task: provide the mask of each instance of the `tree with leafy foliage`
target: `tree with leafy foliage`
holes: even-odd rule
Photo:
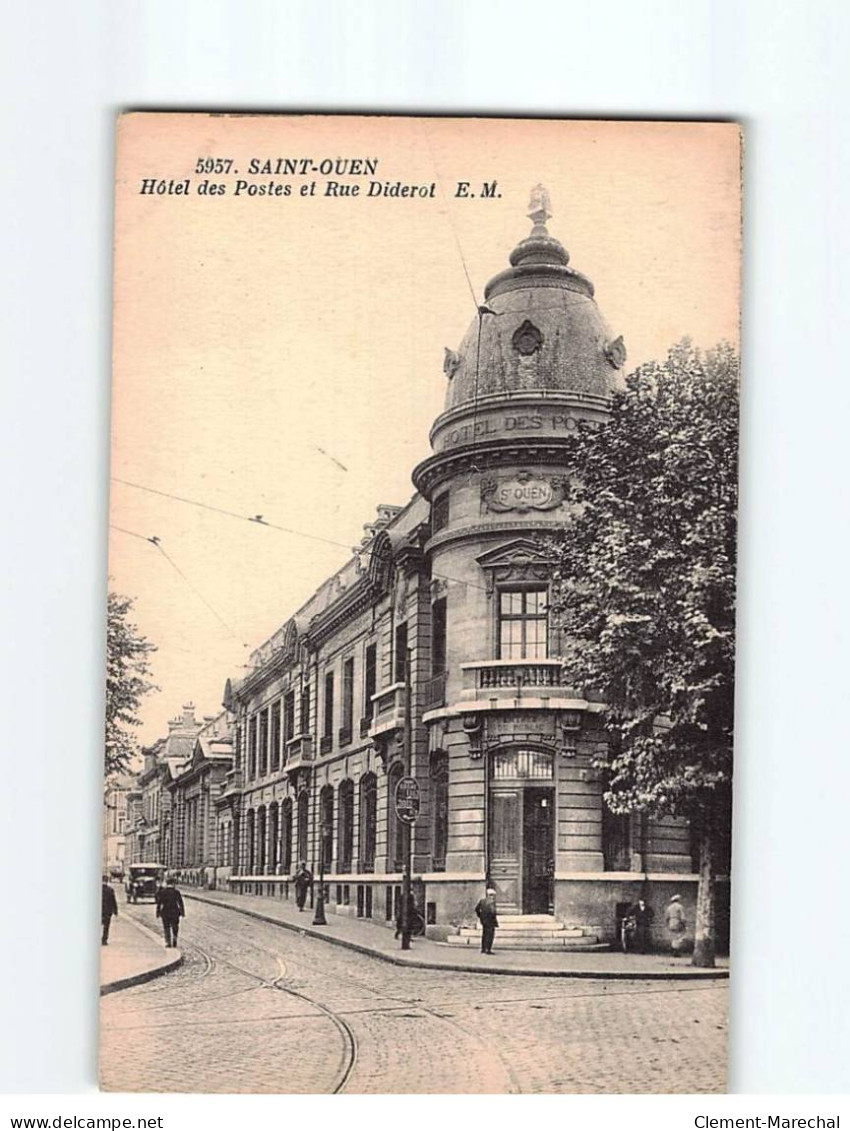
[[[133,600],[110,591],[108,595],[105,748],[105,770],[107,778],[114,774],[126,772],[137,749],[132,729],[139,726],[138,712],[143,698],[156,687],[148,678],[150,671],[149,656],[156,649],[128,619],[133,607]]]
[[[714,882],[717,851],[729,833],[733,748],[739,361],[729,344],[701,354],[686,339],[671,350],[665,362],[641,365],[612,399],[610,419],[600,426],[581,425],[574,440],[570,493],[571,518],[556,540],[552,610],[560,623],[568,680],[603,702],[610,744],[605,758],[605,803],[613,813],[687,817],[699,846],[699,868],[693,964],[715,965]]]

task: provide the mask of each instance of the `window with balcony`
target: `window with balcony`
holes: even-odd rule
[[[333,740],[334,700],[334,672],[326,672],[324,683],[323,722],[323,730],[321,742],[321,752],[326,753],[331,749]]]
[[[548,620],[547,593],[545,588],[503,589],[499,591],[499,624],[498,628],[499,658],[508,660],[531,659],[545,659],[548,654]]]
[[[290,691],[285,696],[283,702],[283,713],[284,741],[288,742],[295,736],[295,691]]]
[[[281,735],[281,703],[278,701],[271,706],[270,763],[272,771],[278,770],[280,765]]]
[[[405,681],[406,675],[406,670],[408,646],[408,627],[406,621],[396,626],[395,632],[394,669],[394,682],[399,683]]]
[[[267,709],[260,713],[259,720],[259,772],[261,777],[268,773],[268,746],[269,724],[269,713]]]
[[[426,689],[426,708],[442,707],[445,701],[447,646],[447,629],[446,598],[442,597],[435,601],[432,605],[431,628],[431,676]]]
[[[342,715],[339,739],[341,746],[352,742],[353,733],[354,678],[354,658],[350,657],[343,663],[342,684]]]
[[[256,777],[257,771],[257,734],[258,720],[256,715],[252,715],[249,725],[248,773],[250,778]]]
[[[300,732],[306,735],[311,733],[310,728],[310,691],[309,684],[305,684],[301,692],[300,699]]]
[[[363,720],[367,724],[365,728],[361,728],[361,732],[368,729],[368,725],[372,719],[374,711],[373,697],[377,691],[377,645],[373,643],[366,646],[364,660],[364,691]]]

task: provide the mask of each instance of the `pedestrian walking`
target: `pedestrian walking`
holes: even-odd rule
[[[634,935],[633,939],[635,950],[639,953],[647,953],[650,947],[651,924],[654,918],[654,912],[644,899],[640,898],[630,909],[629,914],[634,922]]]
[[[417,922],[420,918],[413,893],[411,891],[408,895],[407,908],[407,920],[408,932],[412,934],[416,933],[415,928]],[[396,909],[395,928],[395,933],[394,937],[397,939],[403,934],[403,919],[402,910],[403,904],[400,898]]]
[[[665,921],[671,944],[671,948],[674,954],[680,953],[684,947],[686,927],[686,919],[679,894],[677,894],[672,896],[665,910]]]
[[[475,908],[475,912],[482,926],[482,935],[481,952],[488,955],[492,954],[495,931],[498,926],[496,903],[496,889],[488,888],[485,895],[478,903]]]
[[[301,861],[295,874],[294,880],[296,900],[297,906],[299,911],[303,911],[308,891],[312,888],[313,882],[313,874],[307,866],[306,861]]]
[[[168,878],[166,885],[158,890],[156,898],[156,916],[161,919],[167,948],[172,948],[177,946],[179,923],[180,918],[185,916],[185,910],[182,897],[175,885],[175,880],[173,876]]]
[[[111,922],[111,918],[118,915],[118,910],[116,896],[114,890],[110,884],[108,876],[104,875],[102,879],[102,945],[108,945],[108,940]]]

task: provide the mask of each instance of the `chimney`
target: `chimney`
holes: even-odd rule
[[[183,711],[182,722],[184,726],[188,727],[195,726],[196,722],[194,712],[194,704],[191,702],[183,705]]]

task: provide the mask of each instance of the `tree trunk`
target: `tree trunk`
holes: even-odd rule
[[[693,961],[693,966],[710,968],[715,966],[715,891],[713,822],[709,820],[702,825],[699,836],[699,877],[697,893]]]

